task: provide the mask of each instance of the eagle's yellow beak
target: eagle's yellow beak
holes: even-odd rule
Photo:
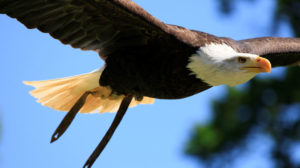
[[[258,57],[254,60],[256,61],[253,61],[248,64],[241,69],[243,69],[248,70],[246,71],[257,73],[265,72],[270,73],[272,68],[270,67],[272,67],[270,61],[268,59],[260,57]]]

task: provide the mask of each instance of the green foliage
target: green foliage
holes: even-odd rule
[[[300,142],[300,67],[287,68],[284,75],[279,78],[256,78],[252,80],[245,86],[241,88],[227,88],[227,92],[222,99],[216,100],[213,103],[214,118],[209,124],[195,126],[190,140],[186,146],[186,153],[190,155],[194,156],[206,164],[206,167],[232,167],[232,163],[244,153],[249,151],[248,147],[254,139],[252,134],[260,134],[270,139],[272,143],[269,154],[275,168],[293,168],[300,167],[299,160],[295,162],[292,158],[293,154],[290,150],[295,148]],[[300,36],[300,0],[276,0],[277,6],[274,15],[274,29],[277,29],[278,25],[283,21],[289,22],[296,36]],[[251,2],[256,0],[219,0],[221,12],[229,15],[234,9],[234,4],[239,1],[247,1]],[[257,141],[264,143],[261,139]]]
[[[227,94],[220,100],[214,101],[213,108],[215,115],[214,120],[207,125],[199,125],[194,129],[194,133],[187,146],[186,152],[191,155],[197,156],[199,159],[211,161],[218,155],[215,154],[227,153],[245,143],[250,143],[248,138],[254,129],[258,129],[272,138],[274,143],[273,158],[284,165],[295,166],[290,160],[290,153],[281,150],[290,142],[300,141],[300,114],[298,114],[300,107],[300,72],[298,66],[287,70],[284,78],[280,79],[276,79],[268,78],[269,79],[256,78],[250,81],[249,85],[241,89],[233,88],[228,88]],[[285,161],[283,162],[284,158],[289,158]]]
[[[274,20],[277,26],[280,24],[280,21],[288,21],[295,32],[296,37],[300,36],[300,31],[299,33],[300,27],[300,0],[277,0],[277,7]]]
[[[234,11],[235,3],[241,1],[253,2],[257,0],[217,0],[219,3],[219,8],[222,13],[227,14],[231,14],[232,11]]]
[[[274,16],[273,19],[274,25],[273,25],[275,32],[279,26],[282,22],[286,22],[290,23],[291,27],[294,32],[295,36],[299,37],[300,35],[300,0],[277,0],[275,1],[276,5],[276,8],[274,12]],[[227,15],[231,14],[234,10],[235,8],[235,4],[238,2],[247,2],[252,3],[258,0],[217,0],[219,4],[219,8],[222,13]]]

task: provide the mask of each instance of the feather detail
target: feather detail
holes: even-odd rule
[[[58,111],[69,111],[84,92],[90,91],[93,93],[88,96],[84,105],[79,112],[82,113],[90,113],[98,111],[99,113],[110,112],[115,112],[117,111],[124,96],[124,95],[116,96],[111,96],[112,90],[108,87],[99,86],[99,80],[104,68],[88,73],[80,75],[56,79],[40,81],[24,81],[24,84],[29,85],[35,87],[35,89],[29,92],[33,97],[37,98],[37,102],[43,105],[51,108]],[[130,107],[138,106],[136,105],[140,104],[154,104],[154,98],[145,97],[140,101],[132,100]]]

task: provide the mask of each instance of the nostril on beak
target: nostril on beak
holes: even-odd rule
[[[261,58],[257,58],[256,61],[259,62],[261,61]]]

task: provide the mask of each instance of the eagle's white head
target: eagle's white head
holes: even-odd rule
[[[192,72],[196,77],[213,86],[222,85],[224,84],[232,86],[238,85],[246,82],[252,78],[259,73],[264,72],[271,72],[271,66],[270,62],[266,59],[254,54],[244,53],[239,53],[234,50],[231,46],[224,44],[215,44],[213,43],[205,46],[200,47],[196,54],[195,54],[190,57],[190,61],[187,66]]]

